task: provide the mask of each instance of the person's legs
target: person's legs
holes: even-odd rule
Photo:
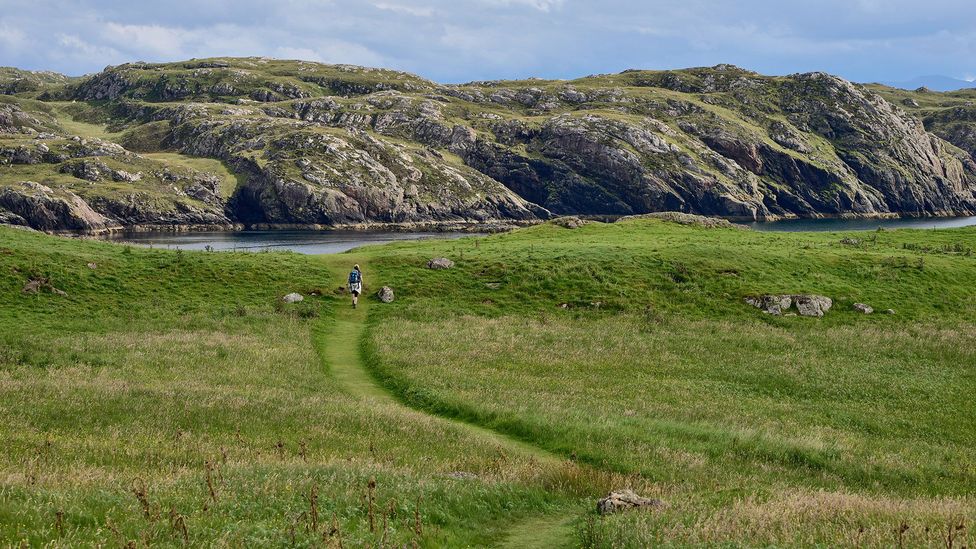
[[[352,300],[353,306],[354,308],[358,306],[358,300],[359,292],[357,291],[353,291],[352,293],[353,297]]]

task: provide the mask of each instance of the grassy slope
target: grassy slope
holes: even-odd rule
[[[0,541],[71,545],[141,541],[165,545],[181,544],[181,520],[192,543],[310,545],[337,516],[346,546],[383,539],[370,531],[364,495],[369,477],[377,478],[377,524],[387,515],[389,541],[435,545],[535,544],[574,528],[577,542],[589,546],[642,546],[649,543],[891,546],[902,521],[906,543],[943,545],[947,526],[975,521],[972,395],[976,230],[858,233],[861,245],[844,245],[837,234],[781,234],[689,228],[649,220],[569,230],[547,225],[487,238],[395,244],[326,259],[287,254],[181,253],[62,239],[0,228],[0,435],[9,450],[0,459]],[[406,410],[395,401],[350,393],[328,370],[344,356],[335,323],[337,307],[347,304],[327,292],[292,308],[278,305],[282,293],[334,287],[333,277],[354,260],[367,262],[369,284],[394,286],[398,299],[392,306],[371,302],[365,357],[402,400],[419,407],[492,426],[581,463],[554,467],[523,453],[508,452],[475,430]],[[742,303],[741,296],[764,292],[818,292],[835,297],[835,308],[823,320],[767,317]],[[611,482],[666,499],[667,510],[599,519],[585,510]],[[20,294],[25,279],[47,276],[69,296]],[[896,315],[859,316],[849,309],[856,300],[898,310]],[[426,271],[425,260],[444,254],[459,263],[450,271]],[[309,492],[318,490],[318,530],[311,534]],[[423,535],[411,528],[419,496]],[[146,482],[148,518],[135,493]],[[451,472],[475,472],[476,478],[451,479]],[[971,545],[966,526],[953,534]],[[217,496],[209,495],[207,463]]]
[[[904,519],[912,528],[907,538],[918,544],[950,522],[976,519],[971,487],[976,483],[976,427],[969,396],[976,387],[973,286],[976,282],[976,230],[858,234],[861,246],[844,245],[837,234],[776,234],[687,228],[647,221],[569,230],[545,226],[477,241],[442,242],[378,250],[374,261],[385,281],[397,288],[401,301],[374,318],[369,349],[372,366],[395,390],[417,406],[482,422],[602,468],[641,475],[641,488],[673,503],[666,513],[618,518],[581,527],[581,542],[640,546],[649,542],[790,544],[801,543],[846,544],[856,533],[865,544],[892,544],[891,529]],[[823,320],[768,317],[742,303],[745,294],[816,292],[835,297],[835,309]],[[424,260],[441,254],[459,261],[457,269],[425,273]],[[864,317],[850,309],[859,300],[898,314]]]
[[[316,353],[312,333],[328,327],[336,299],[313,296],[298,306],[281,307],[277,297],[295,289],[306,294],[320,285],[331,287],[331,274],[323,260],[294,254],[179,253],[60,239],[0,227],[0,436],[6,448],[0,459],[0,544],[55,542],[62,546],[138,543],[179,546],[183,521],[191,544],[310,545],[337,520],[346,546],[382,540],[381,523],[388,523],[387,540],[426,545],[482,544],[502,535],[511,521],[554,509],[563,499],[546,488],[566,482],[530,459],[500,451],[496,445],[453,425],[437,422],[393,404],[364,402],[341,391]],[[21,294],[25,279],[44,275],[69,296]],[[376,477],[376,535],[370,532],[364,497],[370,477]],[[309,493],[318,489],[318,530],[311,533]],[[149,515],[145,514],[134,491],[144,484]],[[475,479],[451,479],[453,471],[474,472]],[[413,532],[418,501],[422,535]],[[217,499],[208,493],[208,462]]]

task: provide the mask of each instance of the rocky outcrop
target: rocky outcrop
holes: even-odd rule
[[[571,81],[481,82],[444,86],[404,73],[359,67],[256,58],[222,58],[172,63],[128,63],[76,81],[37,76],[44,91],[35,97],[76,100],[71,110],[126,130],[122,142],[136,150],[165,150],[222,160],[239,178],[233,192],[223,196],[220,181],[182,167],[142,158],[110,141],[68,134],[47,110],[15,97],[0,105],[0,185],[39,178],[24,165],[50,171],[55,188],[78,196],[99,214],[122,224],[250,224],[255,226],[529,223],[560,215],[628,216],[667,212],[744,220],[831,216],[947,215],[976,213],[976,115],[961,98],[949,108],[926,112],[922,102],[888,101],[875,91],[820,72],[770,78],[729,65],[673,71],[633,71]]]
[[[765,313],[779,316],[787,313],[794,306],[799,315],[810,317],[821,317],[831,309],[833,303],[830,298],[813,294],[801,294],[799,295],[764,295],[756,297],[746,297],[745,302],[761,310]]]
[[[97,212],[79,196],[69,191],[56,191],[47,186],[32,182],[22,182],[17,189],[10,187],[0,188],[0,207],[26,221],[30,227],[42,230],[70,230],[95,231],[118,225],[117,222]]]

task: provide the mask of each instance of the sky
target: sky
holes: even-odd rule
[[[444,83],[507,78],[572,78],[633,68],[664,69],[732,63],[767,75],[823,70],[860,82],[901,81],[924,75],[944,75],[971,81],[976,75],[976,0],[740,0],[734,1],[678,0],[177,0],[0,0],[0,65],[81,75],[129,61],[172,61],[215,56],[264,56],[384,67],[407,71]]]

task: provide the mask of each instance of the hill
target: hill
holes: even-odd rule
[[[161,64],[129,63],[78,80],[36,75],[30,86],[7,86],[0,108],[0,218],[38,228],[98,230],[137,225],[192,226],[360,226],[378,223],[424,224],[531,223],[559,214],[624,215],[673,210],[751,220],[795,216],[958,215],[976,213],[976,162],[967,146],[971,120],[953,117],[954,131],[932,134],[914,112],[876,90],[821,73],[768,77],[727,65],[672,71],[628,71],[567,81],[501,81],[443,85],[397,71],[258,58],[222,58]],[[222,163],[218,170],[201,169],[200,158]],[[25,76],[2,74],[0,81],[21,82]]]
[[[768,233],[636,219],[569,229],[552,223],[488,237],[395,244],[318,257],[284,253],[187,252],[129,247],[0,227],[0,469],[0,545],[109,546],[490,546],[507,547],[788,546],[973,546],[976,430],[972,409],[976,229],[845,234]],[[766,314],[743,301],[751,295],[817,293],[834,299],[823,318]],[[599,516],[595,500],[623,486],[665,502],[658,510]],[[353,262],[364,265],[369,297],[354,311],[337,287]],[[394,288],[397,300],[386,305],[372,296],[384,284]],[[447,257],[457,263],[450,270],[427,269],[431,257]],[[306,297],[300,304],[284,304],[280,297],[296,290]],[[879,312],[865,316],[853,303],[868,303]]]

